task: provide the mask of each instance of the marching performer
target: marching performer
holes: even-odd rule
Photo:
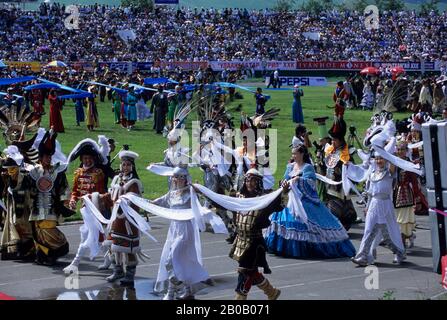
[[[345,140],[346,130],[346,124],[342,115],[335,115],[335,119],[332,127],[328,132],[331,139],[332,139],[332,143],[326,145],[325,150],[326,177],[336,182],[338,182],[342,180],[343,165],[348,164],[351,160],[351,156],[348,145]],[[343,189],[341,184],[335,185],[327,185],[327,206],[331,211],[340,221],[347,231],[356,220],[357,215],[352,203],[350,196],[343,193]]]
[[[272,223],[265,233],[266,240],[269,251],[282,256],[300,258],[327,258],[350,257],[355,256],[355,249],[350,240],[346,231],[339,221],[327,208],[319,199],[316,187],[316,176],[315,171],[310,161],[310,156],[308,150],[303,144],[292,149],[293,162],[287,165],[286,171],[284,177],[285,181],[291,181],[296,180],[296,187],[301,194],[302,209],[301,216],[293,214],[287,206],[282,211],[274,213],[271,218]]]
[[[113,268],[113,274],[107,278],[107,282],[112,282],[122,278],[121,285],[133,285],[138,261],[138,256],[141,256],[140,237],[140,231],[135,222],[135,216],[130,216],[120,208],[111,216],[111,227],[108,239],[112,241],[111,248],[111,252],[114,257]],[[121,161],[120,172],[112,181],[108,196],[112,203],[116,204],[122,195],[130,194],[140,196],[143,192],[143,187],[136,170],[135,161],[139,155],[136,153],[128,150],[124,150],[119,153],[119,157]],[[130,212],[135,211],[135,207],[127,207]],[[126,270],[124,273],[124,264]]]
[[[33,204],[30,217],[36,251],[36,261],[38,264],[53,265],[58,258],[68,253],[69,249],[69,245],[64,235],[57,227],[60,216],[67,217],[73,215],[75,212],[67,208],[70,195],[70,192],[67,179],[65,174],[66,166],[59,163],[55,165],[52,164],[52,157],[56,152],[56,138],[57,134],[50,130],[46,132],[38,147],[40,163],[33,168],[30,172],[30,176],[32,180],[31,196],[33,200]]]
[[[281,209],[281,196],[280,196],[265,208],[261,210],[253,210],[244,215],[237,211],[236,218],[236,237],[229,255],[233,259],[237,261],[239,265],[238,270],[238,282],[236,290],[236,300],[246,300],[250,289],[252,285],[258,286],[267,296],[269,300],[276,300],[282,291],[273,287],[270,283],[258,269],[259,267],[263,268],[265,274],[271,274],[266,258],[267,247],[262,234],[262,229],[268,227],[270,223],[269,218],[270,214]],[[264,193],[263,182],[263,175],[257,170],[253,168],[247,172],[245,180],[239,194],[240,198],[251,198],[259,196]]]
[[[8,156],[2,164],[2,167],[7,170],[6,183],[7,188],[6,193],[6,216],[5,227],[2,234],[1,241],[1,260],[13,258],[28,260],[36,258],[31,226],[29,219],[32,203],[30,192],[31,186],[31,180],[27,171],[23,168],[24,159],[16,146],[10,146],[3,152]]]
[[[200,243],[196,243],[195,239],[199,236],[197,227],[192,220],[180,221],[172,220],[168,231],[168,235],[162,252],[157,279],[154,289],[155,292],[166,292],[163,300],[184,299],[190,299],[194,298],[194,286],[209,279],[209,274],[205,269],[197,252]],[[169,192],[165,195],[151,202],[159,206],[172,209],[187,209],[191,208],[191,195],[189,185],[191,182],[191,178],[186,168],[176,167],[173,172],[171,185]]]
[[[91,139],[87,138],[78,143],[71,152],[68,158],[69,163],[74,161],[79,157],[81,162],[80,167],[75,170],[72,190],[69,205],[71,210],[76,210],[77,203],[82,197],[96,193],[105,193],[105,176],[102,170],[98,166],[107,164],[108,146],[107,141],[102,141],[103,148],[100,148],[98,144]],[[87,236],[88,231],[85,226],[81,226],[81,241],[76,255],[71,264],[64,269],[64,273],[71,273],[79,266],[81,258],[83,257],[87,249],[83,244]],[[102,267],[105,269],[109,268],[110,262],[106,257],[106,261]],[[98,239],[101,243],[105,240],[101,234]],[[103,215],[106,215],[106,209],[101,210]],[[103,140],[108,140],[103,136],[98,136]],[[108,248],[103,248],[105,252]]]
[[[389,164],[379,153],[374,153],[376,168],[373,169],[369,177],[369,185],[367,190],[369,199],[365,223],[365,230],[359,250],[355,258],[352,258],[353,263],[363,266],[374,263],[375,255],[375,250],[383,237],[386,244],[392,251],[395,255],[393,262],[399,264],[406,259],[405,250],[400,233],[399,226],[396,220],[392,198],[393,190],[393,175],[395,172],[395,166]]]
[[[246,174],[244,183],[237,197],[235,198],[218,194],[200,185],[194,184],[194,188],[210,199],[228,210],[236,212],[236,237],[229,254],[230,257],[238,262],[239,266],[238,271],[238,282],[236,290],[236,300],[246,300],[250,289],[252,285],[257,285],[267,296],[271,300],[277,299],[281,290],[275,289],[258,269],[259,267],[263,268],[265,274],[271,273],[266,258],[267,247],[262,233],[262,229],[267,228],[270,224],[269,216],[274,212],[281,211],[283,198],[282,194],[288,191],[288,184],[284,184],[282,188],[265,195],[263,184],[263,174],[253,167]]]
[[[397,171],[396,182],[394,188],[393,197],[393,201],[395,208],[397,220],[400,226],[403,244],[406,248],[406,242],[408,239],[410,243],[409,248],[413,247],[416,236],[414,232],[415,230],[415,211],[414,204],[415,206],[413,186],[418,185],[417,176],[413,173],[396,167]],[[409,161],[407,157],[408,149],[408,144],[404,141],[397,141],[397,155],[402,159]]]

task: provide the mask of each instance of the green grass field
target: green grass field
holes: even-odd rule
[[[107,101],[103,103],[99,103],[98,107],[100,126],[95,132],[88,132],[85,125],[81,123],[80,127],[76,126],[75,119],[74,104],[68,100],[62,112],[66,133],[59,134],[58,139],[61,143],[63,152],[68,155],[71,150],[80,140],[88,137],[97,140],[97,134],[103,134],[118,141],[117,149],[112,157],[117,153],[123,144],[129,144],[131,149],[140,155],[136,165],[145,189],[144,197],[153,199],[167,192],[167,179],[156,175],[146,170],[146,166],[152,162],[159,162],[163,160],[163,152],[167,147],[167,140],[160,135],[156,135],[152,128],[153,123],[152,119],[136,123],[135,130],[130,132],[118,125],[114,124],[113,114],[111,110],[111,103]],[[275,176],[276,182],[281,178],[290,155],[289,145],[294,132],[295,125],[291,119],[292,91],[265,90],[265,94],[270,94],[272,99],[267,102],[267,109],[271,107],[279,107],[281,111],[279,116],[273,121],[272,127],[277,130],[278,144],[277,149],[278,161]],[[332,122],[333,109],[326,107],[333,105],[332,100],[333,85],[326,87],[303,87],[304,93],[302,100],[306,127],[313,132],[311,139],[316,141],[319,137],[316,124],[311,120],[316,117],[329,116],[328,129]],[[363,134],[369,123],[372,112],[357,110],[346,110],[345,118],[348,125],[355,125],[360,139],[363,139]],[[251,93],[242,91],[244,99],[234,101],[232,105],[242,103],[244,111],[248,114],[254,114],[255,106],[255,101]],[[80,163],[76,161],[69,166],[67,173],[70,184],[72,184],[72,173]],[[202,174],[200,169],[193,168],[191,172],[194,180],[202,181]],[[47,112],[42,121],[42,126],[48,127],[48,102],[45,106]],[[236,127],[239,123],[239,114],[234,114]],[[188,122],[196,119],[196,113],[188,117]],[[114,161],[114,168],[118,168],[119,161]],[[398,114],[396,118],[402,119],[405,114]],[[71,218],[78,219],[79,215]],[[189,131],[192,125],[188,124]]]

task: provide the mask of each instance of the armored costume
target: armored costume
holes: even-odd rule
[[[339,139],[341,143],[340,147],[335,147],[334,143],[325,146],[325,155],[326,177],[336,182],[342,181],[342,175],[343,165],[347,164],[351,159],[349,148],[344,138],[346,133],[346,124],[342,117],[339,118],[336,118],[332,127],[328,132],[331,138]],[[350,196],[343,194],[342,185],[327,185],[327,206],[332,213],[338,218],[345,228],[348,231],[351,225],[351,224],[355,222],[357,217],[356,212],[353,206]]]
[[[281,211],[281,195],[279,197],[262,210],[254,210],[244,214],[236,213],[236,237],[230,252],[228,255],[239,263],[238,273],[239,273],[236,291],[236,300],[245,300],[252,285],[257,285],[268,297],[271,300],[277,299],[281,291],[272,287],[268,280],[258,271],[258,267],[263,267],[265,275],[271,273],[266,258],[267,247],[262,233],[262,229],[268,227],[270,224],[269,216],[274,212]],[[255,169],[250,169],[246,175],[246,180],[240,192],[239,197],[243,198],[260,196],[264,193],[261,173]],[[248,179],[257,179],[257,188],[254,192],[249,192],[246,185]]]
[[[36,249],[36,262],[40,264],[46,264],[50,265],[54,264],[57,258],[68,253],[69,249],[69,245],[63,233],[56,227],[61,216],[67,217],[75,213],[64,206],[64,202],[67,202],[69,198],[69,188],[65,172],[66,166],[59,163],[55,165],[51,165],[51,156],[55,153],[56,145],[56,134],[48,130],[39,145],[39,155],[41,163],[35,166],[30,172],[30,176],[32,180],[31,195],[33,202],[31,214],[29,219],[32,223],[33,236]]]

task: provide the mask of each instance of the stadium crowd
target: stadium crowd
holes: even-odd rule
[[[362,61],[379,60],[418,60],[423,56],[426,62],[447,59],[441,55],[447,50],[447,13],[422,15],[414,11],[398,12],[380,12],[379,30],[369,30],[365,27],[363,14],[353,11],[340,12],[334,11],[313,15],[303,11],[277,12],[271,10],[223,9],[190,9],[170,7],[158,7],[153,11],[139,11],[128,8],[95,5],[80,7],[79,30],[69,30],[63,25],[66,18],[65,6],[57,4],[42,4],[38,11],[24,11],[20,9],[0,9],[0,56],[3,60],[24,61],[47,61],[58,59],[66,62],[75,61],[159,61],[181,61],[256,60],[297,60],[311,61],[356,60]],[[126,41],[121,39],[116,31],[133,29],[135,37]],[[309,33],[318,34],[310,39]]]

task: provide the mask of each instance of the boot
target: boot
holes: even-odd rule
[[[194,299],[194,295],[193,294],[190,286],[186,284],[183,291],[184,292],[177,296],[177,299],[182,300],[192,300]]]
[[[356,264],[362,267],[366,267],[368,264],[368,260],[363,257],[353,257],[352,259],[351,257],[351,261]]]
[[[414,246],[414,242],[416,238],[416,234],[413,232],[409,239],[410,244],[409,244],[408,248],[413,248]]]
[[[122,265],[114,264],[113,267],[113,274],[105,279],[109,282],[113,282],[116,280],[123,278],[124,276],[123,266]]]
[[[112,260],[109,254],[106,254],[104,258],[104,260],[103,264],[98,267],[98,270],[105,270],[109,269],[110,265],[112,264]]]
[[[247,300],[247,295],[237,292],[236,293],[235,300]]]
[[[265,278],[261,283],[262,284],[256,285],[267,295],[268,299],[269,300],[277,300],[281,292],[280,290],[275,288],[269,283],[268,279]]]
[[[120,285],[123,286],[132,286],[134,283],[134,279],[136,271],[136,266],[126,266],[126,273],[124,278],[120,281]]]
[[[78,271],[78,267],[82,257],[86,251],[87,248],[80,246],[75,257],[71,263],[70,265],[63,269],[64,273],[67,275],[74,273]]]
[[[169,281],[168,288],[166,293],[163,298],[163,300],[174,300],[175,298],[175,287],[173,283]]]

